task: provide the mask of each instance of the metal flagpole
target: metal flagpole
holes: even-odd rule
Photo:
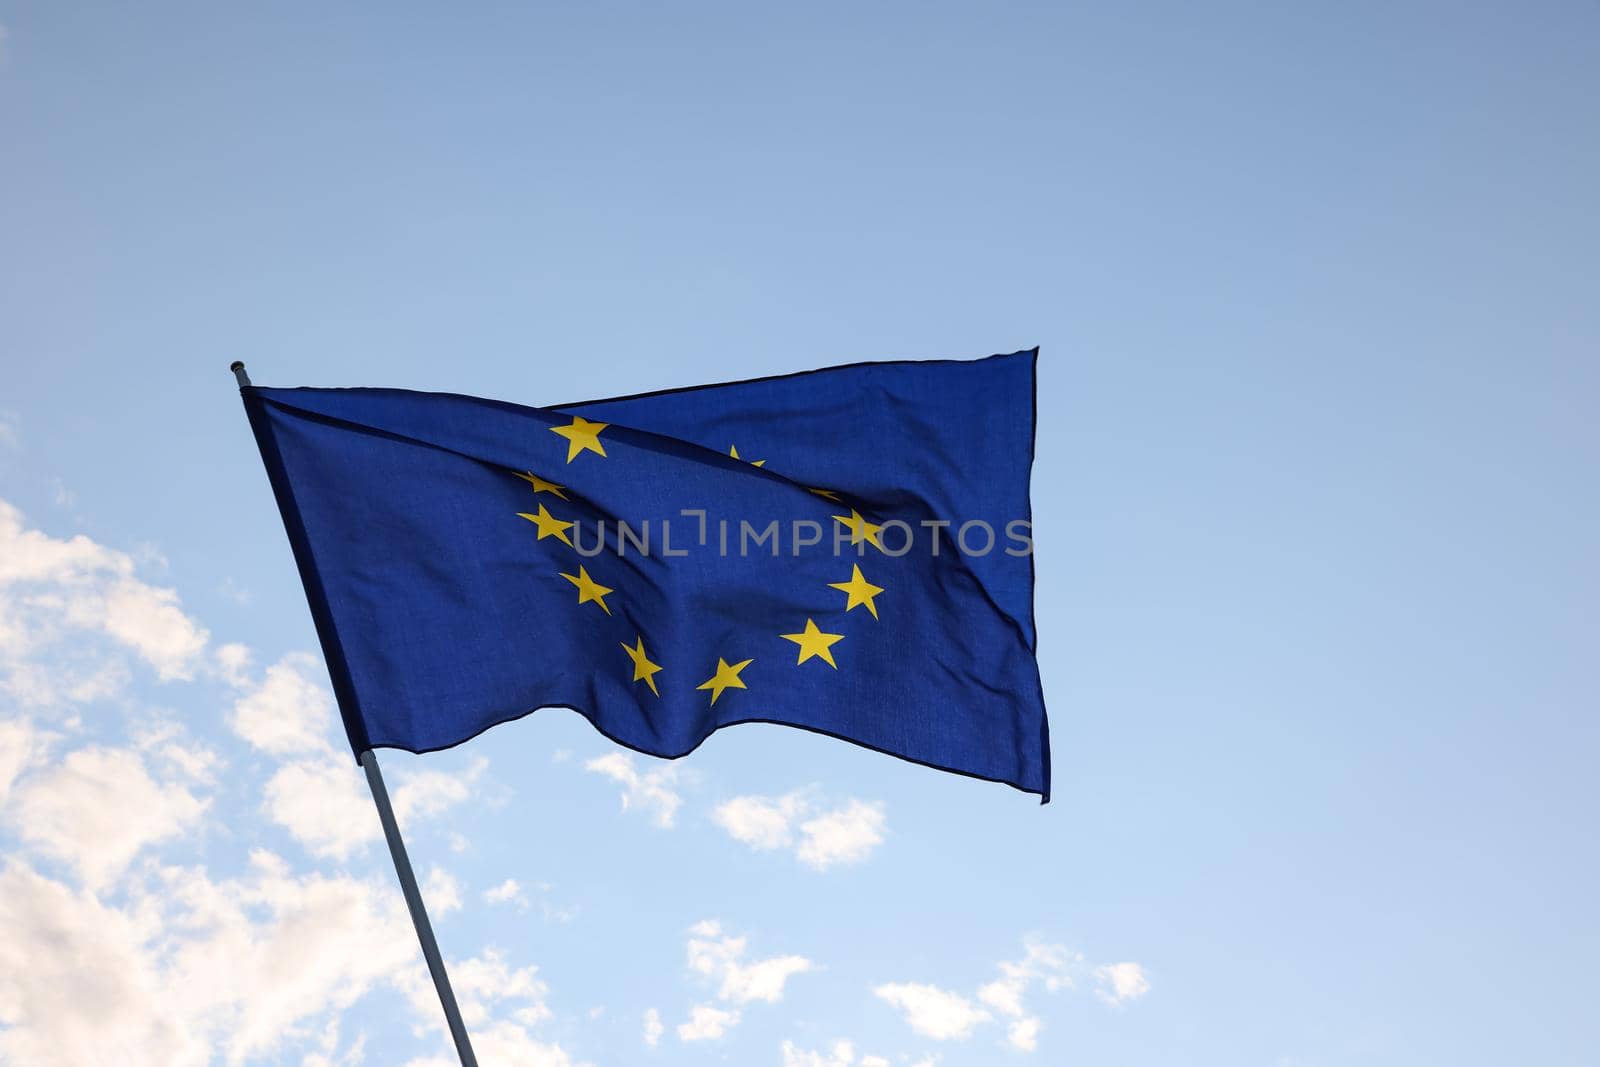
[[[477,1062],[448,977],[393,811],[374,750],[368,749],[360,757],[411,917],[446,1018],[462,1067],[477,1067]]]
[[[408,909],[441,1004],[462,1067],[479,1067],[456,1001],[393,810],[374,750],[368,749],[360,757]],[[241,388],[251,385],[243,363],[235,360],[230,367]]]

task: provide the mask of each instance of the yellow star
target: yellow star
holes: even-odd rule
[[[847,611],[859,605],[865,605],[874,618],[878,618],[878,613],[873,598],[884,591],[882,587],[875,586],[865,580],[858,565],[853,565],[851,578],[848,582],[828,583],[830,587],[841,590],[847,594]]]
[[[713,706],[724,690],[728,688],[747,689],[746,685],[739,677],[740,672],[754,660],[748,659],[732,666],[719,657],[716,673],[710,679],[698,686],[696,690],[712,690],[711,702]]]
[[[831,650],[831,646],[842,639],[844,635],[825,633],[820,630],[812,619],[808,618],[803,633],[779,635],[785,639],[796,643],[799,647],[797,666],[814,657],[822,659],[831,667],[837,669]]]
[[[554,536],[572,548],[572,543],[565,531],[576,523],[558,519],[549,514],[545,507],[541,502],[537,514],[518,513],[519,516],[535,523],[537,527],[537,540],[542,540],[549,536]]]
[[[529,472],[511,472],[518,477],[530,483],[533,487],[535,493],[548,492],[564,500],[568,499],[563,491],[566,487],[543,479]]]
[[[837,491],[827,489],[807,487],[809,492],[834,502],[839,502],[839,497]]]
[[[882,527],[878,524],[873,524],[864,519],[858,512],[852,509],[851,514],[849,518],[839,515],[832,516],[851,530],[850,544],[858,544],[865,540],[881,550],[883,546],[878,535]]]
[[[653,676],[663,669],[649,660],[646,655],[641,635],[633,648],[622,642],[621,646],[633,662],[634,671],[632,682],[644,681],[653,693],[659,697],[659,692]]]
[[[553,432],[568,439],[568,452],[566,462],[570,464],[582,451],[592,451],[604,457],[606,453],[598,438],[599,433],[608,428],[609,424],[591,421],[575,416],[571,425],[549,428]]]
[[[736,446],[730,446],[729,454],[731,458],[740,459],[742,458],[737,451]],[[750,461],[752,466],[758,467],[762,467],[767,460],[763,459],[762,460]]]
[[[609,615],[610,611],[604,600],[605,596],[613,592],[611,588],[600,585],[588,576],[585,569],[581,565],[577,576],[561,573],[562,576],[577,587],[579,595],[578,604],[594,601]]]

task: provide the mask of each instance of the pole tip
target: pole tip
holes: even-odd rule
[[[231,363],[229,368],[231,372],[236,373],[244,369],[244,362],[236,360]]]

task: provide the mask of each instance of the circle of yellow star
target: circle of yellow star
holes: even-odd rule
[[[537,514],[517,513],[521,517],[535,523],[537,530],[537,541],[553,536],[572,548],[572,543],[565,531],[576,524],[574,522],[561,520],[551,515],[541,502]]]
[[[860,544],[864,540],[881,550],[883,547],[879,538],[880,524],[874,524],[867,521],[856,511],[852,509],[850,516],[836,515],[832,516],[851,530],[850,544]]]
[[[799,647],[797,665],[802,664],[812,657],[821,659],[831,667],[837,669],[831,650],[832,645],[843,639],[844,635],[827,633],[820,630],[812,619],[808,618],[803,633],[779,635],[786,640],[796,643]]]
[[[839,496],[837,491],[821,488],[811,487],[807,487],[807,491],[813,494],[817,495],[833,502],[839,502]]]
[[[610,425],[602,422],[592,422],[576,415],[569,426],[550,427],[550,431],[568,439],[568,450],[566,461],[569,465],[582,451],[592,451],[604,457],[606,453],[597,436]]]
[[[604,600],[605,596],[613,592],[613,589],[600,585],[587,575],[586,569],[581,566],[576,576],[562,572],[561,576],[576,586],[578,590],[578,603],[596,602],[609,616],[610,610]]]
[[[637,637],[636,646],[631,647],[624,643],[620,645],[632,661],[634,670],[632,682],[644,681],[655,695],[659,697],[659,691],[653,677],[664,668],[648,660],[643,644],[642,635]]]
[[[741,671],[754,660],[748,659],[732,666],[719,656],[716,672],[713,677],[696,687],[699,690],[711,690],[711,706],[715,704],[724,690],[730,688],[747,689],[746,685],[739,676]]]
[[[831,588],[839,589],[847,594],[846,612],[860,605],[865,605],[874,618],[878,618],[878,614],[874,601],[874,597],[885,590],[866,581],[858,565],[852,565],[852,577],[846,582],[828,583]]]
[[[563,490],[567,487],[543,479],[531,472],[514,472],[513,474],[531,484],[535,493],[549,492],[561,499],[565,500],[569,499]]]
[[[729,457],[736,459],[742,459],[737,450],[736,446],[730,446]],[[749,461],[751,465],[759,468],[765,465],[766,459]]]

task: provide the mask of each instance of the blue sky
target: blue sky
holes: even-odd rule
[[[1593,993],[1600,501],[1595,494],[1600,154],[1600,8],[1554,4],[1142,5],[475,5],[472,9],[0,3],[0,1043],[0,1062],[293,1064],[305,1067],[449,1063],[371,810],[337,736],[309,618],[226,364],[243,358],[262,385],[388,385],[550,403],[877,358],[969,357],[1042,345],[1035,499],[1040,649],[1054,738],[1055,802],[917,768],[794,730],[741,726],[677,764],[621,756],[570,712],[546,711],[443,755],[384,760],[487,1064],[770,1064],[781,1067],[1043,1064],[1592,1064],[1600,1053]]]

